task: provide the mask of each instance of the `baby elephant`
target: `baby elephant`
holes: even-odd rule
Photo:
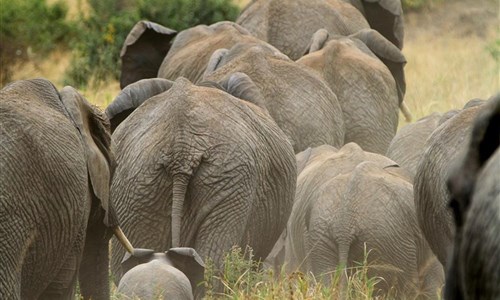
[[[135,249],[133,255],[127,253],[124,258],[121,265],[124,275],[119,282],[118,291],[121,296],[125,296],[124,299],[193,299],[197,285],[203,280],[204,272],[204,264],[201,258],[194,249],[186,247],[173,248],[163,253],[156,253],[152,250],[148,249]]]

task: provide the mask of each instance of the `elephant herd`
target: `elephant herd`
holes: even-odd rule
[[[254,259],[277,271],[310,273],[326,285],[331,284],[331,275],[341,266],[340,291],[344,291],[353,266],[368,259],[368,276],[382,278],[376,285],[376,294],[406,299],[499,299],[500,293],[500,93],[486,101],[473,99],[463,109],[432,114],[397,130],[400,109],[409,120],[410,116],[403,100],[405,91],[402,8],[399,0],[252,0],[234,23],[227,21],[176,31],[148,21],[140,21],[132,28],[122,48],[121,91],[103,113],[70,86],[59,90],[44,78],[13,82],[0,91],[0,266],[0,299],[73,299],[77,280],[84,299],[109,299],[109,270],[121,294],[144,299],[198,299],[204,296],[204,261],[211,260],[218,271],[223,269],[225,253],[234,246],[252,247]]]

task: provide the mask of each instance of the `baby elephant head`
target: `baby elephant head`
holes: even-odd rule
[[[126,253],[121,265],[124,274],[118,286],[118,292],[123,295],[128,296],[132,299],[139,297],[139,299],[192,299],[198,284],[204,280],[204,264],[201,258],[193,248],[183,247],[173,248],[165,252],[155,253],[154,250],[146,249],[134,249],[133,254]]]

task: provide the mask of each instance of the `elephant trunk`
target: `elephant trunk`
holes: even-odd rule
[[[132,255],[134,250],[132,245],[119,226],[116,226],[113,230],[115,235],[117,239],[122,245],[126,250],[128,252]]]
[[[188,182],[189,177],[185,174],[176,174],[173,178],[173,190],[172,211],[171,215],[172,239],[172,247],[180,247],[180,239],[181,219],[183,211],[183,206],[184,200],[186,193]]]

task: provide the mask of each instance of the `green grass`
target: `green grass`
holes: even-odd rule
[[[220,276],[216,275],[211,264],[209,262],[205,275],[206,299],[328,299],[373,299],[376,291],[376,284],[384,279],[368,276],[368,270],[372,267],[368,262],[368,252],[365,253],[365,260],[355,267],[348,269],[339,268],[330,274],[322,275],[331,277],[328,285],[323,284],[320,279],[309,273],[304,273],[297,271],[288,274],[282,270],[278,275],[269,269],[263,269],[259,263],[252,260],[252,250],[247,248],[244,252],[240,247],[234,247],[226,256],[224,263],[224,270]],[[342,276],[346,277],[345,289],[341,291]],[[219,293],[213,289],[218,285],[223,286],[223,291]],[[377,296],[377,299],[391,299],[386,297]]]

